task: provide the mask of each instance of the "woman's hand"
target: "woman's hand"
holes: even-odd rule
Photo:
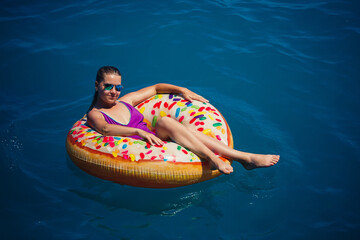
[[[143,138],[148,141],[151,145],[160,145],[160,146],[164,145],[164,143],[161,139],[154,135],[143,130],[139,129],[138,128],[139,132],[138,130],[138,136],[139,136]]]
[[[209,102],[208,100],[197,94],[186,88],[182,88],[181,93],[183,97],[187,100],[191,102],[194,100],[197,100],[203,102]]]

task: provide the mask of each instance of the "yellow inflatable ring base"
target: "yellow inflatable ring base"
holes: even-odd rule
[[[167,142],[162,146],[153,146],[144,141],[127,137],[113,136],[104,136],[95,131],[86,124],[85,117],[75,123],[67,135],[66,148],[71,160],[80,168],[91,175],[118,183],[132,186],[152,188],[165,188],[178,187],[205,181],[221,175],[218,170],[213,170],[209,162],[200,158],[189,150],[173,142]],[[144,115],[144,120],[150,130],[154,130],[157,120],[166,116],[175,119],[184,125],[208,135],[233,148],[233,139],[229,126],[219,111],[209,103],[203,103],[196,101],[190,102],[178,96],[170,94],[159,94],[141,103],[135,107]],[[223,161],[227,160],[219,156]]]

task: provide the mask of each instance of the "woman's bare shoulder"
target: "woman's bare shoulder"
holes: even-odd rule
[[[100,111],[94,108],[92,110],[87,113],[87,119],[91,121],[92,120],[98,119],[100,118],[101,120],[102,116],[102,115]]]

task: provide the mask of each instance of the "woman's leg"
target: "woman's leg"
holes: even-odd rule
[[[195,153],[200,156],[206,159],[211,161],[217,168],[217,169],[226,174],[229,174],[234,171],[231,165],[221,160],[192,133],[184,126],[175,120],[171,118],[167,117],[163,117],[157,122],[156,127],[156,134],[160,139],[165,140],[171,139],[184,147],[191,149]]]
[[[244,167],[248,170],[261,167],[267,167],[275,165],[279,161],[280,155],[271,155],[255,154],[243,152],[234,149],[229,147],[223,143],[211,137],[190,128],[184,126],[175,120],[167,117],[163,117],[165,118],[160,119],[157,126],[157,132],[158,136],[164,140],[167,138],[170,138],[181,145],[190,149],[196,153],[202,156],[194,147],[198,148],[202,152],[205,145],[206,149],[206,154],[209,154],[208,149],[213,153],[214,152],[226,158],[240,162]],[[193,140],[194,142],[200,141],[203,145],[192,144]],[[214,153],[210,156],[213,158],[215,156],[217,160],[219,160]]]
[[[211,150],[216,153],[226,158],[240,162],[244,167],[248,170],[261,167],[267,167],[275,165],[279,161],[280,155],[270,155],[256,154],[248,153],[236,150],[213,138],[191,128],[186,128],[194,135],[206,146]]]

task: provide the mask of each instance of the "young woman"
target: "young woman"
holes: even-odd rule
[[[148,129],[143,121],[143,116],[133,107],[141,102],[159,93],[174,93],[179,94],[189,101],[196,100],[204,102],[208,102],[208,100],[185,88],[162,83],[147,87],[123,96],[118,101],[122,87],[122,81],[120,72],[116,67],[106,66],[98,69],[95,85],[95,93],[93,101],[89,109],[87,117],[88,124],[97,131],[104,135],[112,135],[129,136],[146,140],[151,144],[159,145],[163,145],[164,141],[171,140],[189,149],[201,157],[212,162],[215,167],[220,171],[226,174],[232,173],[233,169],[231,165],[219,159],[214,153],[215,152],[228,159],[234,160],[239,162],[248,170],[260,167],[267,167],[275,165],[279,161],[280,155],[262,155],[243,152],[233,149],[222,143],[208,136],[181,124],[177,121],[168,117],[163,117],[157,121],[155,128],[156,135]]]

